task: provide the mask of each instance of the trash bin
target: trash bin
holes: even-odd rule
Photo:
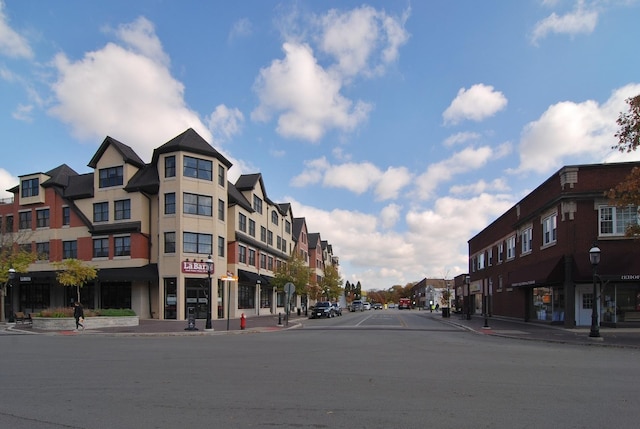
[[[450,308],[444,308],[444,306],[441,310],[442,312],[442,316],[443,318],[447,318],[450,317]]]
[[[301,309],[299,308],[297,308],[297,316],[301,316]]]
[[[188,307],[187,310],[187,318],[188,324],[187,328],[184,329],[186,330],[199,330],[196,326],[195,308],[193,307]]]

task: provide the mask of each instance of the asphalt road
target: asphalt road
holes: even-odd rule
[[[304,320],[302,328],[240,335],[189,336],[44,335],[0,335],[0,381],[4,394],[0,403],[0,427],[17,429],[104,428],[419,428],[435,426],[445,428],[568,428],[637,427],[640,411],[636,405],[640,377],[639,350],[522,341],[470,332],[412,312],[368,311],[330,319]]]

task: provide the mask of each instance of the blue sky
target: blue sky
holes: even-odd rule
[[[46,171],[65,163],[80,173],[91,171],[86,166],[107,134],[131,147],[147,162],[154,149],[191,126],[235,164],[229,174],[232,182],[241,174],[262,173],[269,199],[292,203],[295,217],[306,217],[310,232],[320,232],[340,258],[342,279],[361,283],[365,289],[381,289],[430,277],[451,277],[467,271],[467,240],[564,165],[638,160],[639,153],[622,155],[612,150],[618,114],[626,109],[625,99],[640,93],[640,59],[636,54],[640,31],[640,2],[636,0],[404,1],[271,1],[203,2],[198,0],[56,1],[0,0],[0,119],[3,153],[0,163],[0,198],[17,183],[20,175]]]

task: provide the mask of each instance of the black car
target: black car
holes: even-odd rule
[[[330,302],[318,302],[313,308],[309,317],[310,319],[319,318],[325,318],[323,317],[329,318],[334,317],[335,313],[333,308]]]
[[[374,303],[372,307],[374,310],[378,310],[383,309],[383,305],[380,303]]]

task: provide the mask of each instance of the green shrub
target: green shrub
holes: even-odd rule
[[[84,317],[98,317],[100,316],[111,317],[136,316],[135,312],[131,309],[84,309]],[[59,318],[74,317],[74,307],[59,307],[55,308],[45,309],[33,315],[36,317]]]
[[[98,309],[94,311],[96,316],[117,317],[130,316],[134,316],[137,314],[131,309]]]

